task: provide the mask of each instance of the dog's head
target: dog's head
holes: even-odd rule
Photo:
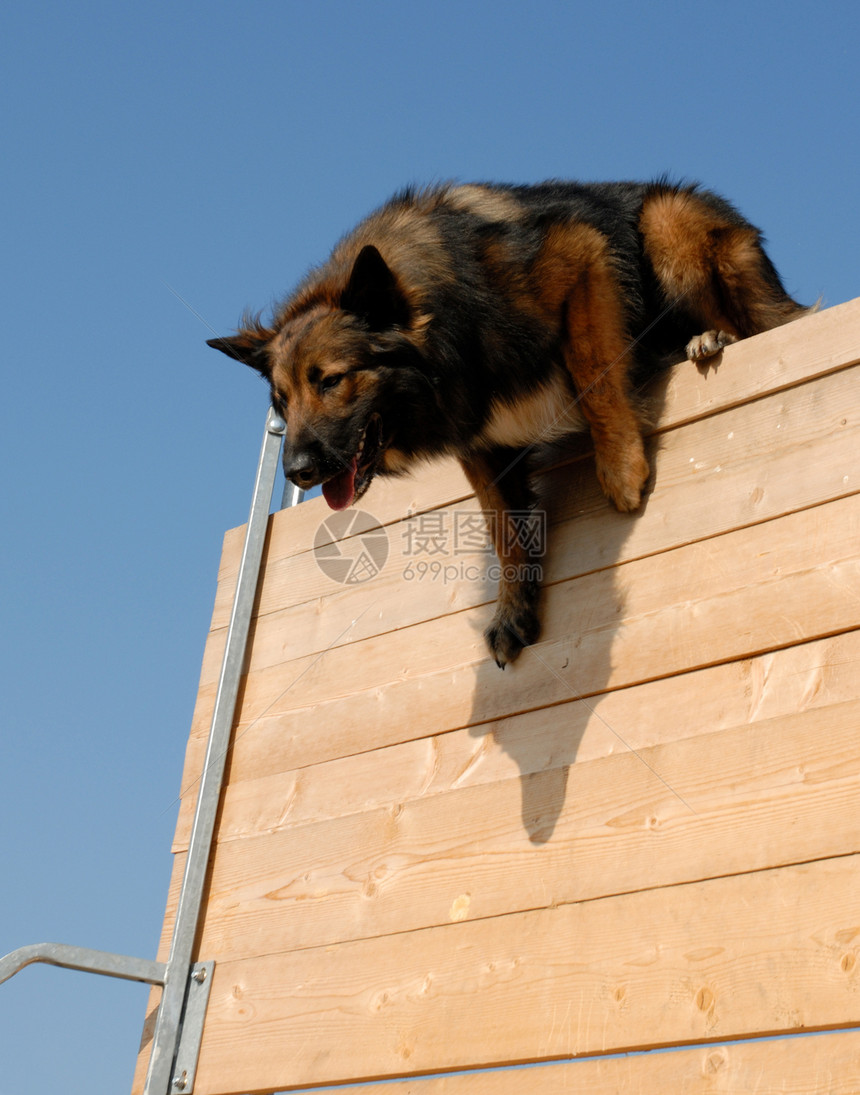
[[[396,397],[404,365],[417,352],[409,335],[413,313],[392,272],[375,247],[366,245],[358,254],[344,289],[332,299],[310,297],[300,309],[285,308],[284,321],[267,328],[258,323],[248,323],[234,336],[209,340],[207,344],[256,369],[270,382],[272,405],[288,424],[283,458],[285,475],[304,490],[319,484],[330,507],[341,510],[358,500],[367,490],[376,473],[384,467],[387,448],[398,427]]]

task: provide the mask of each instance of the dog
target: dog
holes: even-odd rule
[[[288,423],[283,460],[286,477],[305,490],[318,485],[334,510],[352,505],[364,495],[376,475],[402,475],[418,460],[449,453],[459,460],[488,521],[502,573],[494,618],[485,634],[490,653],[501,669],[540,637],[539,589],[530,539],[512,530],[512,519],[535,505],[523,452],[574,431],[590,430],[600,487],[620,511],[636,511],[650,471],[634,391],[666,359],[708,362],[728,344],[796,319],[809,311],[790,298],[763,247],[761,234],[729,202],[697,186],[658,182],[445,185],[401,191],[342,239],[326,262],[310,273],[268,323],[246,316],[237,334],[207,343],[254,369],[269,382],[273,407]]]

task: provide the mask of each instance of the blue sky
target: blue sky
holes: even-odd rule
[[[359,217],[405,183],[446,179],[532,181],[548,177],[645,178],[662,173],[701,181],[734,201],[766,234],[785,283],[796,299],[836,304],[860,294],[860,219],[857,214],[860,19],[855,2],[637,3],[374,2],[57,2],[6,0],[0,19],[3,49],[2,292],[4,398],[0,403],[4,524],[0,550],[0,735],[0,952],[49,939],[153,958],[165,903],[176,798],[224,530],[245,521],[265,413],[266,389],[251,373],[204,346],[205,338],[231,330],[245,307],[264,308],[293,285]],[[0,1095],[111,1095],[130,1086],[147,993],[142,986],[35,966],[0,987]]]

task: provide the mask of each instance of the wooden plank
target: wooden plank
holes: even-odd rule
[[[683,363],[666,373],[665,389],[654,395],[661,430],[672,427],[833,372],[860,359],[860,297],[725,349],[720,366],[703,372]],[[456,462],[440,461],[427,471],[407,480],[377,479],[367,502],[369,509],[385,524],[400,519],[405,512],[420,513],[468,496],[471,492]],[[314,499],[292,510],[278,513],[272,523],[269,553],[272,560],[295,553],[297,544],[308,544],[327,510],[322,499]],[[227,533],[220,574],[224,579],[236,574],[243,535],[241,527]]]
[[[860,693],[860,630],[833,637],[608,693],[598,705],[577,701],[524,713],[477,728],[454,731],[309,766],[289,752],[256,754],[258,776],[249,775],[248,765],[234,767],[223,797],[218,830],[219,842],[359,813],[394,802],[405,803],[421,798],[613,755],[856,699]],[[190,792],[183,800],[174,840],[175,852],[187,846],[195,797]],[[202,765],[204,742],[192,740],[183,786],[191,787]]]
[[[524,1095],[642,1095],[844,1095],[855,1095],[860,1089],[860,1031],[835,1033],[697,1047],[683,1050],[609,1059],[599,1058],[506,1070],[495,1070],[351,1087],[347,1095]]]
[[[546,1065],[530,1065],[356,1085],[351,1085],[343,1095],[522,1095],[525,1090],[531,1095],[663,1095],[669,1091],[689,1095],[738,1095],[743,1092],[758,1095],[855,1095],[860,1088],[860,1032],[855,1031],[793,1036],[619,1056],[589,1058]],[[136,1078],[131,1095],[141,1095],[145,1069]],[[216,1095],[231,1095],[221,1090]]]
[[[850,1025],[860,1023],[860,864],[856,856],[642,893],[308,951],[272,955],[216,965],[195,1090],[196,1095],[269,1090],[445,1070]]]
[[[706,879],[860,851],[860,699],[841,705],[794,714],[749,728],[744,727],[545,772],[539,776],[480,785],[330,821],[219,844],[214,855],[201,951],[225,960],[401,932]]]
[[[850,494],[860,487],[853,460],[860,445],[860,367],[856,367],[661,435],[654,461],[656,488],[642,513],[634,517],[616,513],[599,491],[590,458],[552,471],[541,486],[553,530],[545,563],[545,581],[555,582],[656,553]],[[254,643],[270,649],[270,660],[284,661],[323,649],[331,642],[327,621],[374,606],[341,641],[350,641],[420,622],[451,610],[482,604],[495,597],[495,583],[480,577],[495,560],[488,543],[482,553],[456,554],[453,529],[471,512],[482,526],[474,499],[437,512],[441,527],[437,555],[414,552],[414,519],[390,525],[387,532],[388,560],[382,572],[360,586],[340,586],[321,571],[308,540],[303,552],[267,562],[257,613],[271,617],[258,623]],[[422,569],[444,567],[445,580],[406,580],[404,576],[421,574]],[[225,601],[212,620],[226,626],[230,605]],[[256,664],[265,664],[265,651],[257,649]]]
[[[289,663],[253,671],[248,675],[231,763],[241,768],[249,753],[276,757],[287,749],[311,763],[483,722],[573,698],[581,698],[856,628],[860,606],[853,593],[860,585],[860,504],[850,498],[552,587],[546,595],[544,641],[525,651],[518,663],[504,674],[487,658],[481,633],[489,613],[475,609]]]

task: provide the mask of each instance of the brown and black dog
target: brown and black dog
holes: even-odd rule
[[[534,503],[522,450],[578,430],[589,429],[603,492],[624,512],[637,509],[649,469],[631,390],[671,353],[697,361],[716,355],[726,344],[788,322],[808,312],[788,296],[762,245],[761,233],[724,200],[697,187],[660,182],[587,184],[554,181],[536,185],[450,185],[401,192],[340,241],[328,261],[310,274],[267,324],[248,319],[235,336],[210,340],[208,344],[253,367],[269,381],[273,406],[288,423],[283,465],[288,478],[304,489],[320,484],[330,506],[339,510],[361,499],[376,474],[402,474],[418,459],[449,453],[458,458],[488,519],[502,567],[496,615],[485,635],[493,658],[502,667],[539,636],[539,587],[527,538],[510,533],[508,514],[522,514]]]

